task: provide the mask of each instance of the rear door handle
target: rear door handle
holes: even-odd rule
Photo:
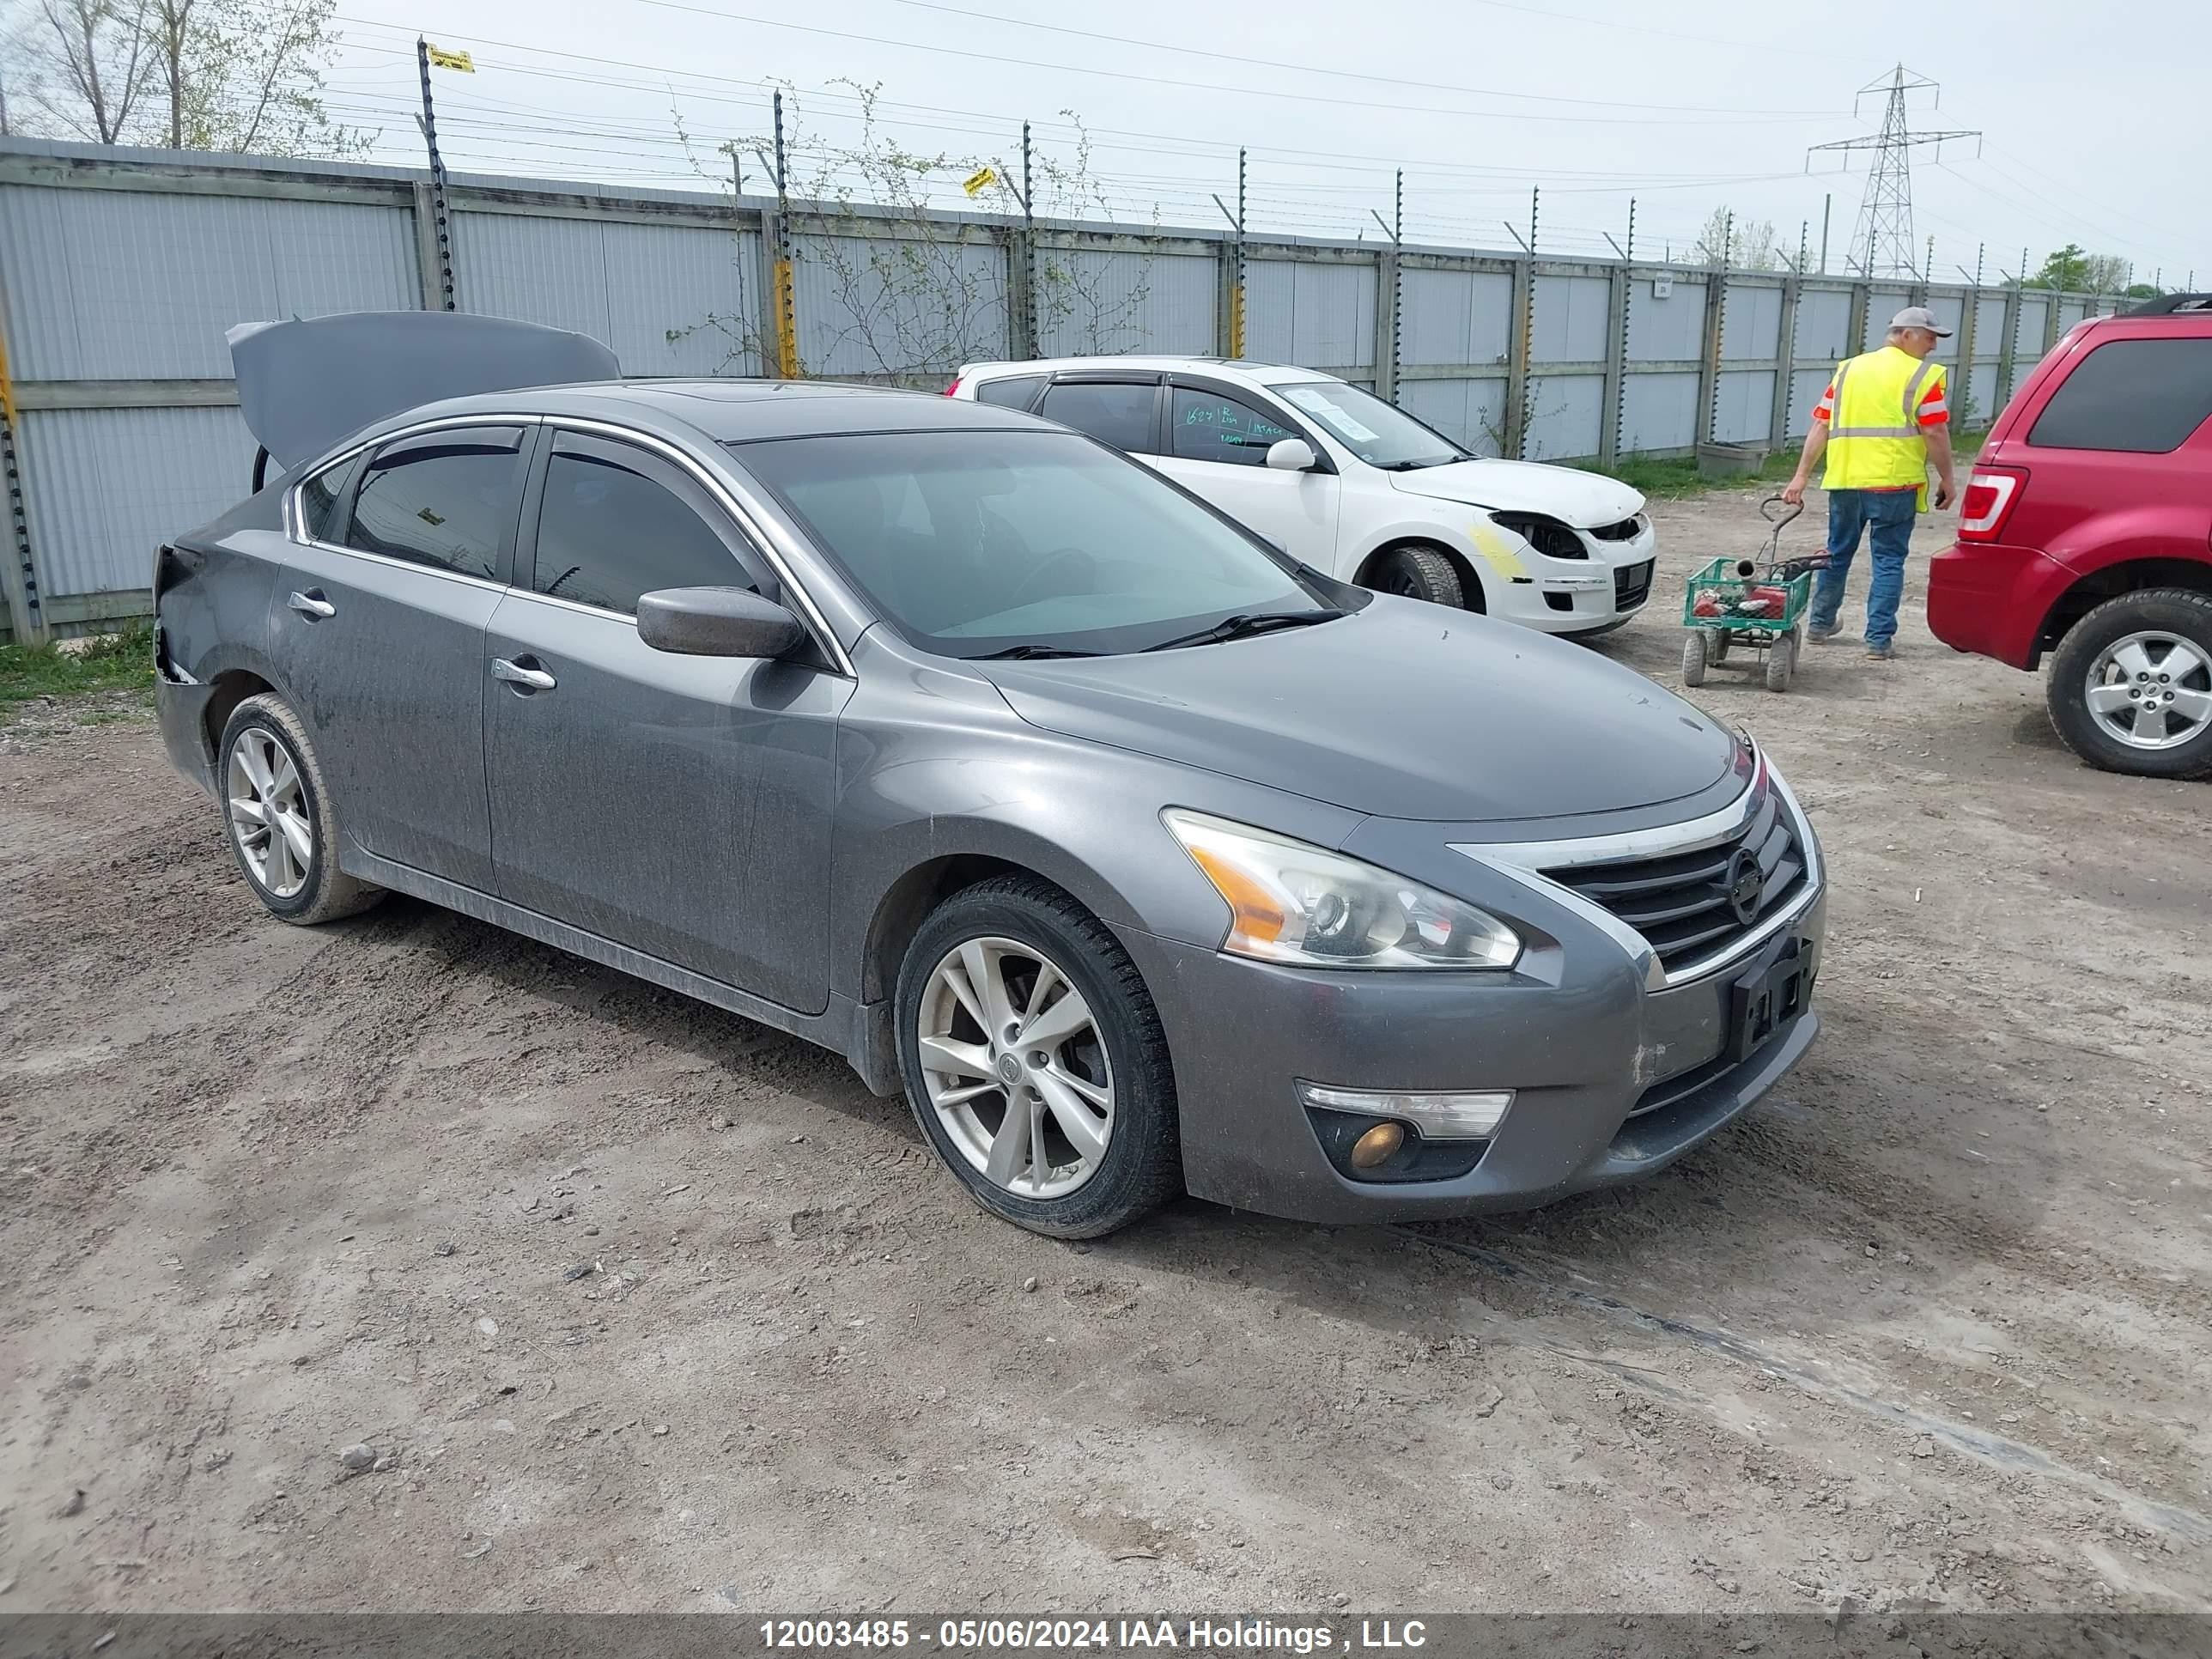
[[[492,672],[495,678],[531,690],[551,690],[558,684],[553,675],[538,667],[528,665],[533,659],[526,658],[519,661],[502,659],[493,659]]]
[[[305,592],[293,592],[286,601],[289,607],[311,620],[328,618],[335,615],[335,606],[327,600],[319,589],[311,589]]]

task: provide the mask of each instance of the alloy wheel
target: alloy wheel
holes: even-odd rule
[[[250,726],[239,733],[231,748],[227,771],[228,817],[244,861],[255,880],[272,896],[279,899],[295,897],[307,884],[313,854],[313,836],[299,772],[289,753],[266,731]]]
[[[1058,1198],[1078,1189],[1097,1173],[1109,1147],[1116,1118],[1115,1085],[1100,1028],[1091,1006],[1063,970],[1036,948],[1005,937],[983,937],[966,941],[946,954],[932,970],[920,1000],[916,1032],[920,1063],[930,1104],[951,1141],[969,1164],[995,1186],[1032,1200]]]
[[[2197,737],[2212,720],[2212,655],[2191,640],[2173,633],[2148,629],[2123,637],[2101,653],[2089,669],[2085,689],[2086,705],[2106,733],[2117,742],[2134,749],[2156,750],[2172,749]]]

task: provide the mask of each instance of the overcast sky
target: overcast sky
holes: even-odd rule
[[[479,72],[437,76],[441,140],[451,168],[678,185],[697,177],[675,136],[672,106],[717,175],[716,143],[766,131],[766,82],[798,87],[800,133],[834,144],[855,138],[854,100],[832,82],[879,83],[887,125],[909,150],[1017,159],[1021,119],[1036,122],[1040,151],[1069,156],[1071,109],[1093,133],[1092,171],[1119,206],[1168,224],[1219,224],[1211,191],[1233,203],[1237,145],[1249,146],[1249,229],[1349,237],[1389,210],[1393,165],[1405,167],[1408,240],[1510,248],[1503,220],[1527,234],[1530,185],[1540,185],[1540,251],[1602,255],[1637,198],[1637,255],[1682,248],[1716,206],[1772,222],[1792,253],[1802,223],[1817,261],[1824,197],[1833,192],[1830,268],[1850,251],[1869,158],[1806,157],[1807,146],[1878,130],[1883,100],[1852,94],[1901,61],[1942,86],[1911,99],[1916,129],[1978,128],[1986,137],[1913,152],[1917,240],[1934,235],[1936,276],[1955,281],[1985,242],[1988,281],[2068,241],[2135,260],[2137,278],[2179,286],[2193,266],[2212,287],[2204,67],[2212,58],[2212,9],[2199,0],[2139,0],[2094,8],[2039,0],[1973,7],[1879,0],[1711,0],[1694,7],[1599,0],[1283,0],[1235,6],[1152,0],[1079,8],[1024,0],[610,0],[550,6],[526,0],[339,0],[345,43],[330,81],[335,114],[384,131],[378,158],[415,161],[413,33],[472,51]]]

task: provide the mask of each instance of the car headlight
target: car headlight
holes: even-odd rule
[[[1262,960],[1304,966],[1375,969],[1503,969],[1513,966],[1522,944],[1512,928],[1474,906],[1361,861],[1267,831],[1177,808],[1164,811],[1162,819],[1231,909],[1232,920],[1221,950]]]

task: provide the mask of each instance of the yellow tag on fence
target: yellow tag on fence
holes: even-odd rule
[[[963,180],[962,187],[966,194],[972,198],[997,181],[997,174],[994,167],[987,166],[978,169]]]
[[[471,55],[466,51],[444,49],[426,43],[425,51],[428,62],[431,66],[473,74],[475,70]]]

